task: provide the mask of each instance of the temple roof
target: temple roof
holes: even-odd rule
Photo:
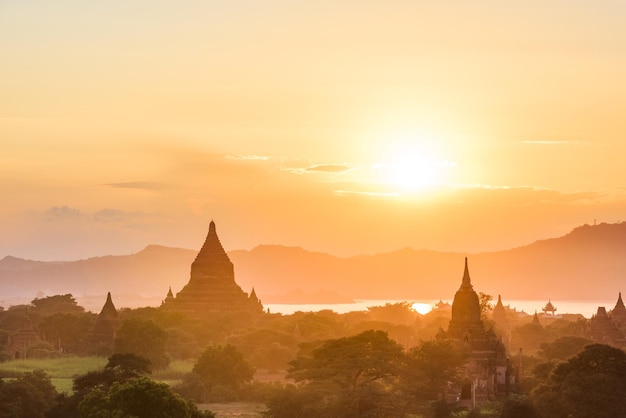
[[[111,294],[112,293],[108,292],[106,301],[99,315],[101,317],[99,318],[108,319],[117,319],[118,315],[118,313],[112,301]]]
[[[618,300],[617,301],[614,309],[612,310],[615,311],[622,311],[622,310],[626,311],[626,307],[623,302],[621,294],[621,292],[619,292]]]
[[[473,288],[471,282],[471,280],[468,267],[468,261],[467,257],[465,257],[465,261],[464,274],[462,280],[461,289],[467,289],[472,290]]]
[[[213,265],[222,264],[232,265],[232,264],[217,235],[215,223],[211,221],[208,234],[202,247],[192,264],[192,271],[196,265],[200,265],[213,264]]]

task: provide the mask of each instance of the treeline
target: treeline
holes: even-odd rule
[[[409,303],[402,302],[344,314],[328,311],[295,313],[291,315],[235,313],[222,315],[213,314],[202,320],[190,319],[179,313],[153,308],[119,309],[120,324],[108,353],[109,363],[102,372],[75,379],[73,394],[59,395],[50,390],[49,379],[37,371],[0,382],[0,396],[14,401],[2,404],[0,416],[64,416],[92,404],[94,409],[126,411],[125,399],[134,398],[149,402],[138,393],[154,391],[177,405],[187,401],[203,402],[253,401],[267,404],[267,417],[372,416],[408,416],[443,417],[459,415],[454,389],[463,383],[462,365],[468,356],[450,342],[435,339],[439,329],[447,329],[451,313],[443,307],[423,316],[415,312]],[[625,416],[613,401],[626,395],[623,350],[597,345],[585,338],[587,321],[579,316],[552,320],[544,325],[527,316],[510,314],[508,328],[495,331],[500,334],[520,372],[519,380],[500,397],[467,414],[498,417]],[[97,317],[78,306],[70,294],[34,300],[29,306],[19,306],[0,311],[0,345],[6,347],[11,339],[25,327],[31,327],[39,340],[24,350],[24,356],[40,357],[82,354]],[[145,359],[151,370],[165,369],[172,359],[193,361],[194,369],[171,388],[149,380],[145,368],[119,363],[121,354]],[[47,415],[12,415],[9,408],[24,408],[43,404]],[[488,295],[482,295],[485,327],[495,326],[490,320]],[[26,388],[40,388],[40,395],[17,396]],[[11,353],[5,351],[1,358],[10,359]],[[143,416],[130,412],[123,412],[130,416]],[[114,415],[76,415],[81,416],[118,416]]]

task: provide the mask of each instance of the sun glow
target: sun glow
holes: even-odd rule
[[[422,315],[424,315],[428,313],[432,310],[432,306],[429,304],[416,302],[412,304],[412,309]]]
[[[457,165],[440,157],[440,153],[435,145],[437,141],[421,139],[417,137],[408,137],[401,140],[394,148],[385,162],[375,164],[373,168],[378,169],[381,174],[380,178],[382,182],[394,188],[407,192],[423,191],[437,187],[445,182],[446,169]]]

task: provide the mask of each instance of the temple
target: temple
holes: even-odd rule
[[[461,390],[461,401],[467,402],[471,401],[476,402],[486,401],[501,392],[505,391],[512,379],[513,374],[512,369],[508,364],[503,343],[496,335],[492,329],[485,330],[481,315],[479,299],[471,283],[467,259],[465,257],[465,268],[460,287],[455,295],[452,306],[452,315],[447,332],[439,333],[438,338],[448,339],[453,341],[468,354],[469,358],[465,366],[465,377],[467,382]]]
[[[208,234],[204,243],[191,266],[190,280],[176,296],[172,295],[171,287],[166,298],[161,305],[162,309],[184,313],[191,318],[199,319],[211,313],[241,311],[253,313],[263,313],[262,303],[257,297],[253,289],[249,297],[234,280],[234,267],[223,247],[217,235],[215,223],[211,221]]]
[[[88,351],[93,354],[106,355],[111,353],[113,349],[116,332],[120,325],[119,315],[112,301],[111,293],[108,291],[105,303],[99,314],[93,329],[88,338]]]

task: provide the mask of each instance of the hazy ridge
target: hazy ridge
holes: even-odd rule
[[[500,294],[506,299],[613,299],[618,291],[626,290],[626,222],[615,224],[584,225],[561,237],[535,242],[526,246],[502,251],[473,254],[450,253],[406,248],[387,253],[342,258],[294,247],[262,245],[250,250],[237,250],[228,252],[235,266],[236,281],[248,293],[253,286],[264,302],[285,303],[321,303],[344,302],[350,299],[416,299],[451,298],[458,287],[463,271],[463,259],[468,255],[474,289],[495,295]],[[106,256],[66,262],[45,262],[26,260],[8,256],[0,260],[0,305],[6,306],[11,298],[33,299],[39,291],[46,295],[71,293],[78,299],[98,296],[96,306],[103,304],[99,297],[109,291],[128,300],[139,297],[146,298],[132,305],[155,305],[165,296],[170,285],[175,294],[187,283],[191,264],[198,250],[192,250],[159,246],[149,246],[136,254],[121,256]]]

